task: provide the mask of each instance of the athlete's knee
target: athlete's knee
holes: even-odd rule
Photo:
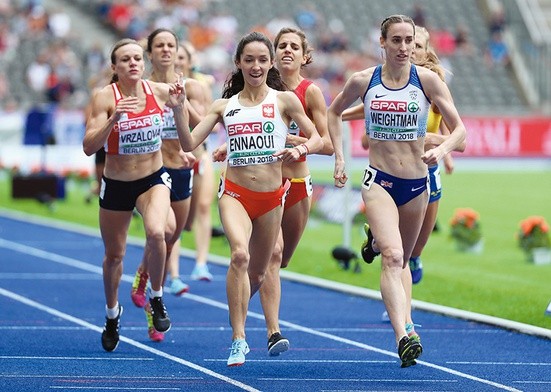
[[[234,268],[243,269],[247,269],[249,262],[250,257],[249,253],[246,249],[242,248],[241,249],[237,249],[232,251],[231,256],[231,263]]]
[[[156,248],[160,246],[166,242],[166,239],[164,230],[148,230],[146,233],[146,242],[148,246]]]
[[[124,256],[124,252],[106,252],[104,256],[103,264],[106,266],[112,266],[121,265],[123,261]]]
[[[403,250],[397,247],[389,247],[381,251],[382,261],[383,265],[387,267],[393,267],[401,269],[403,264]]]
[[[275,246],[274,247],[271,258],[271,265],[277,265],[278,269],[281,266],[283,254],[283,244],[277,242]]]

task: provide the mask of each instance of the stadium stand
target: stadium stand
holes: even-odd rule
[[[409,0],[388,0],[384,2],[366,2],[362,0],[347,0],[338,2],[331,0],[280,0],[276,1],[258,0],[251,6],[251,0],[191,0],[183,1],[159,0],[143,3],[134,1],[76,0],[45,0],[41,2],[49,13],[61,8],[71,16],[74,33],[66,41],[82,65],[93,42],[102,41],[105,53],[117,37],[130,36],[140,39],[153,28],[163,25],[177,30],[182,38],[198,37],[226,52],[224,59],[228,71],[233,66],[229,58],[233,53],[231,37],[210,36],[212,28],[209,24],[216,16],[227,15],[236,19],[238,36],[254,28],[275,28],[284,23],[302,23],[315,47],[312,77],[328,79],[327,100],[341,88],[346,73],[368,66],[377,61],[377,55],[369,52],[368,46],[382,19],[392,13],[412,13],[414,4],[423,9],[426,26],[436,38],[434,43],[445,65],[451,72],[449,84],[458,108],[465,114],[521,114],[535,109],[529,105],[537,104],[542,101],[530,99],[530,91],[521,88],[526,81],[517,76],[519,71],[513,66],[488,66],[483,57],[490,35],[490,4],[496,1],[465,0],[461,1],[418,0],[413,3]],[[41,50],[56,41],[56,37],[48,31],[39,34],[21,35],[17,56],[1,58],[11,83],[12,94],[19,102],[28,103],[48,98],[28,89],[25,71]],[[511,8],[520,1],[506,1],[506,28],[519,32],[523,22],[518,16],[520,10]],[[464,27],[467,33],[471,50],[467,53],[457,49],[452,38],[460,27]],[[204,71],[213,73],[221,84],[227,70],[208,69],[217,51],[210,51],[211,55],[204,55]],[[88,74],[84,74],[76,82],[75,90],[81,93],[87,89]],[[551,15],[551,0],[539,0],[543,14]],[[18,12],[26,16],[30,11],[19,5]],[[527,59],[528,71],[535,66]],[[114,16],[114,6],[119,8]],[[549,69],[549,58],[546,63]]]

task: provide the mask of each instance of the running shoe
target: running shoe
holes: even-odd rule
[[[162,297],[152,297],[149,301],[151,308],[151,312],[153,325],[156,331],[161,332],[166,332],[170,329],[171,325],[170,319],[163,302]]]
[[[106,320],[102,334],[101,339],[102,346],[104,350],[109,352],[113,351],[117,348],[119,341],[120,318],[123,312],[123,308],[119,303],[119,312],[117,317],[113,319],[106,317]]]
[[[192,280],[209,282],[213,280],[213,276],[210,272],[208,267],[205,263],[205,265],[196,265],[193,270],[191,274],[191,278]]]
[[[164,339],[164,333],[156,331],[153,325],[153,320],[151,311],[151,307],[149,303],[146,303],[144,310],[146,317],[148,328],[148,333],[149,337],[152,341],[159,342],[163,341]]]
[[[406,323],[405,328],[409,338],[419,343],[421,343],[421,339],[417,332],[415,330],[415,325],[411,323]]]
[[[409,336],[405,336],[399,341],[398,348],[398,353],[400,358],[402,362],[400,367],[405,368],[411,366],[416,365],[416,360],[422,353],[422,348],[421,343],[415,340],[408,337]]]
[[[211,232],[211,236],[214,238],[225,236],[225,232],[223,228],[224,227],[218,226],[216,227],[212,227]]]
[[[551,302],[550,302],[545,312],[545,315],[550,316],[551,316]]]
[[[361,247],[361,254],[363,259],[366,263],[371,264],[376,256],[377,256],[381,253],[376,251],[373,248],[373,236],[368,224],[366,223],[364,226],[364,230],[366,234],[367,238],[363,243]]]
[[[269,356],[279,356],[279,354],[284,352],[288,350],[290,346],[289,340],[282,336],[280,332],[274,332],[270,337],[268,341],[268,350]]]
[[[244,339],[237,339],[232,342],[232,345],[230,351],[230,355],[227,362],[228,367],[240,366],[244,364],[245,360],[245,355],[250,351],[249,347],[247,343]]]
[[[189,291],[189,285],[185,284],[178,276],[178,278],[172,279],[166,291],[176,296],[179,296]]]
[[[146,303],[146,291],[149,277],[148,273],[139,268],[136,273],[134,281],[132,285],[131,292],[131,298],[133,303],[138,307],[143,308]]]
[[[412,279],[412,283],[415,284],[419,283],[421,281],[423,274],[423,267],[422,262],[419,256],[415,257],[411,257],[409,260],[409,266],[411,271]]]

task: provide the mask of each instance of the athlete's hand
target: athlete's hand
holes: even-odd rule
[[[292,147],[294,148],[286,148],[277,152],[272,155],[276,157],[286,163],[293,162],[300,158],[301,156],[301,151],[296,147]]]
[[[445,155],[445,151],[439,146],[437,147],[436,147],[426,151],[421,157],[424,163],[425,163],[429,166],[433,166],[437,164]]]
[[[181,105],[186,101],[186,96],[185,85],[181,78],[180,74],[176,83],[169,84],[169,99],[166,104],[168,107],[173,108],[177,106]]]
[[[136,112],[139,104],[139,98],[130,96],[121,99],[117,104],[115,110],[114,114],[117,120],[119,120],[123,114],[128,113]]]
[[[227,145],[228,144],[224,143],[212,151],[212,155],[214,163],[215,162],[222,162],[226,160],[227,158]]]
[[[183,150],[179,150],[179,155],[181,159],[182,165],[179,167],[182,169],[189,169],[193,167],[197,159],[196,158],[191,152],[184,152]]]
[[[334,186],[338,187],[339,188],[343,188],[345,185],[348,179],[348,177],[345,171],[345,165],[344,161],[335,161],[334,178]]]

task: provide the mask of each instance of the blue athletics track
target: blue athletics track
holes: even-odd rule
[[[134,239],[128,246],[120,292],[120,301],[124,308],[121,323],[121,341],[115,352],[107,353],[101,347],[100,338],[105,316],[101,265],[103,245],[96,231],[0,211],[0,391],[301,391],[551,391],[551,339],[548,330],[528,328],[528,332],[460,317],[453,317],[415,306],[414,315],[425,349],[417,366],[401,369],[390,324],[380,321],[384,307],[379,298],[366,296],[320,280],[315,285],[290,274],[282,283],[281,325],[283,334],[291,340],[291,350],[277,357],[267,356],[265,326],[258,297],[252,299],[247,324],[247,340],[251,348],[243,366],[231,368],[226,366],[231,341],[225,287],[227,261],[212,259],[213,283],[190,282],[190,292],[181,297],[164,295],[173,326],[161,344],[149,340],[143,311],[132,304],[129,294],[134,273],[142,254],[142,244]],[[189,278],[193,255],[183,253],[181,263],[184,278]]]

